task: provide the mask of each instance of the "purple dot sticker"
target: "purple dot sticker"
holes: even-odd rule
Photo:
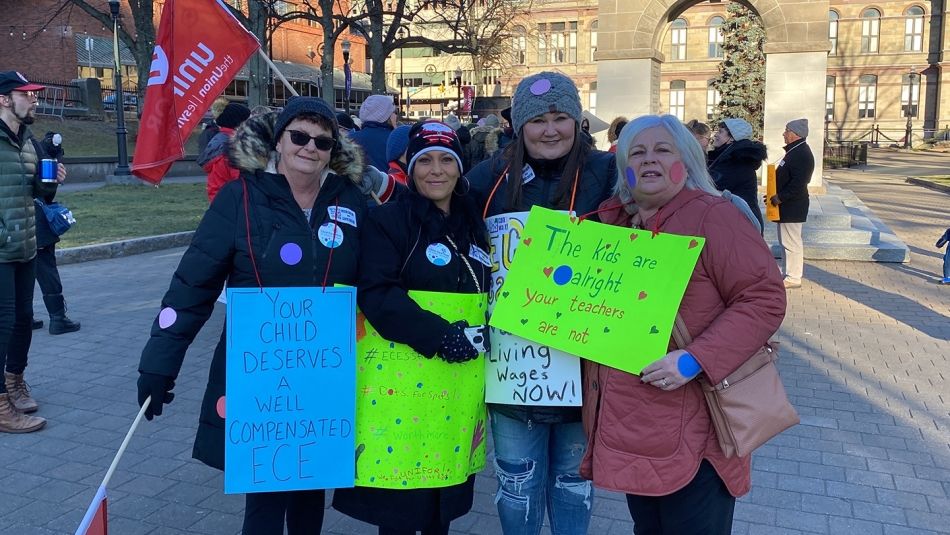
[[[216,411],[219,417],[223,419],[225,418],[225,404],[226,400],[225,396],[220,396],[216,403]]]
[[[573,275],[573,271],[570,267],[566,265],[562,265],[555,270],[553,274],[553,281],[558,285],[563,285],[568,283]]]
[[[530,86],[530,90],[533,95],[537,96],[541,96],[545,94],[551,90],[551,82],[547,79],[543,78],[536,81]]]
[[[176,322],[177,318],[177,312],[173,308],[169,307],[164,307],[161,311],[158,319],[160,328],[165,329],[171,326]]]
[[[302,250],[300,246],[295,243],[290,242],[283,245],[280,250],[280,257],[285,264],[293,266],[299,263],[302,258]]]
[[[636,187],[637,181],[636,173],[632,167],[628,166],[625,171],[627,183],[630,188],[633,189]]]

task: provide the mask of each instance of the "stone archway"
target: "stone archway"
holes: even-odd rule
[[[810,186],[816,189],[822,188],[822,151],[824,140],[825,87],[827,66],[828,38],[828,0],[808,0],[793,2],[773,0],[748,0],[743,2],[759,15],[765,27],[766,81],[764,141],[769,148],[769,161],[777,161],[782,155],[784,125],[790,120],[806,116],[811,130],[808,140],[815,157],[816,167]],[[608,119],[617,115],[635,116],[656,113],[661,109],[659,98],[660,66],[665,60],[661,42],[665,25],[700,0],[600,0],[597,61],[598,79],[598,114]]]

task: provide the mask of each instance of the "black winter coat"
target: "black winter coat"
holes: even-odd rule
[[[762,143],[746,139],[742,139],[716,149],[709,153],[708,157],[710,174],[718,190],[727,190],[744,200],[749,206],[762,228],[763,219],[758,200],[758,180],[756,174],[763,161],[767,159],[767,149]]]
[[[466,175],[471,184],[473,195],[477,201],[480,212],[484,211],[487,204],[487,217],[504,213],[528,210],[535,205],[555,209],[557,188],[567,157],[551,161],[534,161],[526,158],[526,165],[530,165],[536,176],[526,183],[519,183],[522,190],[522,207],[508,207],[508,188],[511,182],[507,177],[498,182],[508,165],[504,151],[500,151],[492,158],[478,165]],[[573,208],[578,215],[583,216],[595,212],[603,201],[609,198],[617,180],[617,172],[614,154],[596,150],[591,150],[580,173]],[[490,404],[491,409],[523,422],[552,423],[577,422],[581,420],[581,409],[577,407],[564,407]]]
[[[407,296],[409,290],[462,293],[485,292],[490,281],[490,268],[475,257],[487,257],[487,230],[471,198],[453,196],[450,215],[446,216],[428,200],[409,190],[398,201],[371,210],[367,218],[362,243],[358,298],[360,308],[370,322],[385,339],[408,345],[421,354],[432,357],[439,348],[443,334],[450,325],[448,321],[423,309]],[[444,525],[468,512],[473,504],[474,474],[465,482],[447,487],[403,490],[360,487],[335,490],[333,501],[334,508],[356,519],[387,528],[414,531]],[[442,244],[452,253],[447,265],[438,266],[428,260],[425,249],[432,244]],[[459,254],[464,255],[478,280],[475,281]],[[478,247],[484,254],[468,254],[472,246]],[[446,236],[458,246],[458,254]]]
[[[156,319],[141,357],[139,371],[175,378],[179,373],[187,348],[211,315],[224,283],[233,288],[258,286],[258,275],[263,286],[287,286],[292,287],[355,284],[366,200],[357,187],[363,168],[361,151],[351,141],[342,139],[342,149],[332,156],[330,166],[335,171],[327,174],[316,198],[309,222],[295,200],[283,175],[265,171],[272,146],[274,113],[246,121],[237,131],[231,145],[231,156],[242,170],[241,177],[222,188],[201,220],[190,245],[184,254],[162,301],[161,309],[169,307],[177,312],[177,320],[163,330]],[[200,415],[193,456],[212,467],[224,469],[224,419],[217,414],[216,403],[225,394],[226,362],[225,327],[214,353]],[[354,216],[335,223],[343,239],[331,254],[319,230],[322,226],[331,224],[330,212]],[[281,246],[293,242],[302,249],[302,261],[290,266],[281,259]]]
[[[815,165],[813,153],[804,138],[784,146],[785,156],[776,168],[776,187],[777,195],[780,201],[779,210],[779,223],[804,223],[807,219],[809,204],[809,196],[807,187],[811,179]]]

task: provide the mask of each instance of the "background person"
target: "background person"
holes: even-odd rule
[[[613,119],[608,127],[607,135],[607,139],[610,146],[607,152],[616,153],[616,143],[623,128],[628,123],[628,119],[623,116],[618,116]]]
[[[487,290],[490,279],[490,265],[486,265],[488,245],[486,227],[474,202],[467,194],[469,187],[462,177],[461,147],[455,133],[449,125],[436,121],[415,124],[409,134],[408,152],[409,191],[394,202],[370,211],[363,236],[358,298],[360,308],[373,326],[385,339],[407,345],[426,357],[438,356],[440,360],[422,364],[433,367],[472,360],[481,353],[466,339],[463,329],[469,325],[463,321],[454,323],[421,308],[406,292],[413,290],[454,293],[481,293]],[[408,535],[421,531],[423,535],[447,535],[451,521],[467,513],[473,505],[475,475],[471,475],[465,482],[445,487],[400,490],[363,487],[335,490],[333,504],[335,508],[352,517],[379,526],[379,535]],[[438,244],[451,253],[447,264],[433,263],[427,256],[428,247]],[[483,397],[475,410],[485,411]]]
[[[173,388],[189,345],[210,316],[225,280],[231,288],[268,286],[317,287],[356,283],[361,232],[368,192],[386,189],[376,173],[364,174],[362,152],[339,131],[333,110],[320,98],[297,97],[290,99],[282,112],[247,120],[235,133],[230,152],[242,175],[222,188],[201,221],[170,283],[139,363],[138,404],[143,404],[148,396],[153,397],[144,415],[150,420],[163,412],[163,406],[174,399]],[[285,521],[289,535],[320,533],[323,518],[325,491],[319,490],[247,494],[243,530],[245,535],[269,535],[283,532]],[[226,326],[215,350],[200,413],[198,430],[192,455],[212,467],[224,470],[224,417],[216,408],[225,394]],[[332,219],[329,209],[350,214],[356,225]],[[333,234],[318,231],[322,228],[333,228]]]
[[[221,96],[214,100],[210,108],[211,117],[207,119],[203,120],[204,128],[198,138],[198,154],[203,153],[207,145],[214,136],[218,133],[219,129],[216,119],[230,102],[228,98]]]
[[[0,387],[0,432],[25,433],[40,430],[46,423],[45,419],[27,414],[38,410],[38,404],[33,398],[24,378],[32,336],[33,299],[35,282],[35,263],[36,249],[34,197],[42,197],[55,191],[57,185],[41,182],[37,173],[39,162],[28,125],[33,124],[38,100],[37,92],[43,90],[44,86],[32,84],[20,73],[13,71],[0,72],[0,368],[4,368],[4,380]],[[57,184],[65,180],[65,167],[60,163],[57,170]]]
[[[943,277],[941,281],[942,284],[950,284],[950,245],[947,244],[950,242],[950,229],[949,227],[934,245],[939,249],[947,245],[947,249],[944,254],[943,259]]]
[[[207,174],[207,192],[209,203],[213,201],[217,193],[224,184],[239,177],[240,171],[230,163],[227,152],[230,140],[233,136],[236,128],[251,116],[251,112],[245,105],[238,103],[229,103],[219,115],[216,120],[218,131],[210,140],[204,150],[198,157],[197,162]]]
[[[388,162],[388,173],[391,178],[401,185],[407,185],[407,163],[406,152],[409,141],[409,131],[412,126],[406,125],[400,125],[393,130],[389,137],[386,148],[386,155]]]
[[[778,240],[783,249],[784,270],[784,285],[786,289],[800,288],[802,283],[804,258],[802,235],[803,226],[807,219],[809,204],[808,186],[813,173],[815,164],[813,154],[805,139],[808,134],[808,122],[806,118],[789,121],[783,133],[785,155],[776,166],[776,194],[765,201],[779,207],[779,218],[777,222]]]
[[[580,215],[594,212],[599,204],[610,196],[616,177],[614,155],[595,150],[581,136],[582,109],[577,89],[572,80],[561,73],[543,72],[524,78],[517,86],[511,111],[512,123],[516,137],[507,148],[474,168],[467,175],[484,217],[511,212],[525,211],[536,205],[554,209],[573,211]],[[587,533],[593,497],[589,483],[580,478],[579,465],[587,440],[582,426],[580,408],[491,404],[490,409],[495,458],[495,469],[499,484],[496,500],[503,531],[506,535],[535,535],[539,533],[547,510],[553,535],[578,535]]]
[[[602,205],[601,220],[608,224],[683,235],[702,236],[706,241],[687,287],[678,312],[693,340],[684,350],[676,349],[645,368],[640,376],[584,360],[584,421],[590,438],[581,473],[599,487],[626,493],[635,534],[704,535],[731,535],[735,498],[749,492],[751,484],[751,456],[726,458],[720,448],[700,384],[695,379],[700,373],[716,385],[758,351],[778,329],[785,314],[786,299],[779,272],[767,246],[741,213],[716,190],[707,173],[704,156],[691,134],[675,116],[641,116],[628,124],[619,138],[617,168],[624,178],[617,181],[616,196]]]
[[[712,142],[714,149],[707,154],[709,174],[719,190],[727,190],[746,202],[758,222],[760,229],[764,224],[759,204],[757,172],[767,158],[767,149],[762,143],[749,139],[753,132],[751,124],[740,118],[725,119],[720,123]]]
[[[359,111],[360,129],[349,136],[361,146],[367,158],[367,163],[381,170],[387,169],[386,148],[388,139],[391,133],[397,125],[398,118],[393,98],[387,95],[371,95],[362,104]]]
[[[56,260],[55,246],[60,240],[59,236],[53,231],[42,208],[34,203],[37,247],[36,264],[36,279],[42,293],[45,307],[50,317],[48,330],[51,335],[58,335],[78,331],[81,327],[80,322],[74,321],[66,315],[66,304],[63,292],[63,288]],[[61,160],[64,153],[61,135],[53,132],[48,132],[42,141],[32,140],[39,160],[46,158]],[[52,191],[39,199],[48,204],[54,202],[56,191]],[[43,327],[43,321],[34,319],[31,327],[35,330]]]
[[[707,124],[696,119],[691,120],[685,125],[693,135],[705,153],[709,152],[709,147],[712,136],[712,132],[710,128]]]

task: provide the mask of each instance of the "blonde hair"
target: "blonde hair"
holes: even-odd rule
[[[619,137],[620,132],[616,128],[622,123],[625,125],[628,121],[627,117],[622,116],[618,116],[613,119],[610,124],[608,128],[607,134],[607,138],[608,142],[612,143],[616,141]]]
[[[212,117],[213,116],[215,120],[219,117],[226,107],[231,101],[227,98],[222,96],[215,99],[211,106]]]
[[[660,127],[666,129],[671,136],[687,171],[685,188],[704,191],[716,196],[721,196],[721,192],[717,190],[708,173],[704,152],[695,137],[679,119],[671,115],[645,115],[630,121],[623,129],[618,140],[616,164],[618,171],[618,178],[614,191],[626,205],[633,202],[633,196],[626,179],[626,170],[630,147],[634,138],[646,129]]]

